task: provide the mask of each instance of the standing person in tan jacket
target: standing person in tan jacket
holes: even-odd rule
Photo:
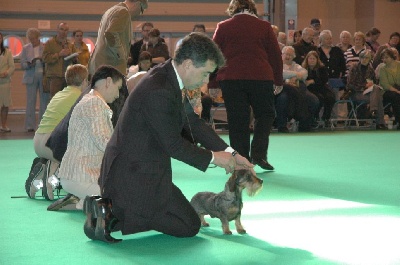
[[[105,12],[101,20],[98,32],[98,36],[93,53],[89,61],[89,72],[92,76],[99,66],[106,64],[115,66],[122,74],[126,75],[127,60],[129,56],[131,40],[132,40],[132,33],[131,18],[139,17],[148,6],[148,0],[124,0],[126,1],[116,4]]]
[[[43,87],[44,92],[50,92],[50,97],[53,97],[57,92],[62,90],[66,86],[65,75],[66,70],[68,66],[74,63],[76,58],[69,56],[76,52],[74,45],[67,39],[69,28],[68,23],[62,22],[57,26],[57,35],[50,39],[45,43],[42,57],[45,64],[45,81]]]

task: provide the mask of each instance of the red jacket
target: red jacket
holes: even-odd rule
[[[275,85],[283,85],[283,73],[281,51],[279,47],[278,42],[269,22],[260,19],[250,15],[244,14],[240,14],[219,23],[214,34],[213,39],[220,47],[226,59],[226,65],[218,71],[217,77],[217,81],[226,80],[273,80]]]

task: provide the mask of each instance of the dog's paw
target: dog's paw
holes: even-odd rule
[[[205,222],[203,222],[200,224],[204,227],[209,227],[210,226],[209,223]]]
[[[232,235],[232,232],[229,230],[225,231],[222,232],[226,235]]]
[[[238,229],[237,232],[240,234],[246,234],[246,230],[242,229]]]

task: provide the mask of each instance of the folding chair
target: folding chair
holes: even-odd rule
[[[372,119],[360,119],[358,115],[358,110],[362,107],[369,103],[368,102],[364,100],[359,101],[357,100],[353,100],[347,99],[345,100],[337,100],[334,105],[338,104],[345,103],[348,105],[348,114],[346,118],[345,119],[341,118],[340,119],[336,118],[333,118],[330,120],[331,124],[331,128],[332,130],[336,128],[337,128],[337,122],[343,120],[344,124],[343,128],[354,128],[369,127],[375,125]],[[362,126],[360,125],[360,121],[365,122],[365,124],[370,124],[370,126]]]
[[[210,120],[209,122],[212,128],[216,131],[226,131],[229,129],[227,128],[228,124],[226,114],[226,110],[225,105],[222,99],[221,90],[218,88],[209,88],[209,92],[210,96],[213,100],[213,104],[211,108],[210,115]]]

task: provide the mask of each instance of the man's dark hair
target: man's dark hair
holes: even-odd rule
[[[149,26],[153,28],[154,28],[154,27],[153,23],[149,22],[146,22],[142,24],[142,29],[143,31],[145,26]]]
[[[115,83],[119,80],[125,80],[125,76],[118,70],[114,67],[109,65],[102,65],[96,70],[91,80],[91,86],[92,88],[95,86],[96,82],[100,80],[105,79],[108,77],[112,77],[111,78],[114,84]]]
[[[199,33],[193,32],[188,35],[183,39],[182,43],[176,51],[174,60],[179,64],[182,64],[184,60],[188,59],[192,60],[195,67],[203,67],[208,60],[212,61],[216,64],[217,68],[222,67],[225,63],[225,59],[221,51],[215,42],[203,33]]]
[[[400,33],[398,32],[394,32],[390,35],[389,40],[392,39],[390,38],[396,37],[400,38]]]
[[[72,34],[73,36],[74,38],[76,34],[77,33],[79,32],[83,34],[83,31],[81,29],[78,29],[74,30]]]
[[[203,24],[195,24],[193,28],[192,32],[194,32],[196,28],[200,28],[203,29],[204,33],[206,30],[205,25]]]

